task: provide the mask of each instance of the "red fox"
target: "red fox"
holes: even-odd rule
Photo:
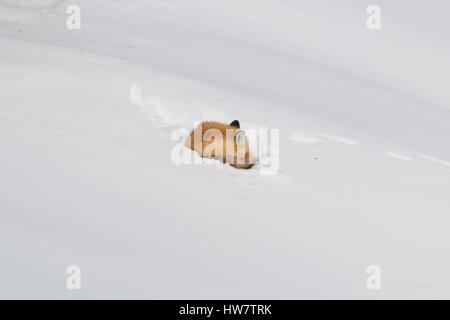
[[[185,146],[197,152],[200,156],[210,158],[218,159],[236,168],[243,168],[247,169],[252,167],[256,163],[257,159],[249,150],[248,140],[244,131],[240,129],[240,125],[238,120],[234,120],[228,125],[219,122],[207,121],[200,123],[190,134],[186,139]]]

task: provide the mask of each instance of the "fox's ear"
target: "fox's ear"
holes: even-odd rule
[[[246,140],[246,136],[244,131],[242,130],[238,130],[235,134],[235,140],[238,145],[241,146],[245,145]]]
[[[231,126],[233,126],[239,129],[240,128],[240,124],[238,120],[235,120],[231,122],[230,125]]]

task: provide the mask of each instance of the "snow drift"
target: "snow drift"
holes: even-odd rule
[[[241,298],[448,298],[450,279],[447,274],[450,266],[448,226],[450,222],[450,93],[448,89],[450,23],[446,16],[448,2],[438,0],[431,5],[423,1],[378,1],[382,11],[382,30],[366,30],[366,4],[356,0],[330,1],[219,0],[43,1],[0,1],[0,151],[0,298],[206,298],[210,299]],[[279,169],[275,175],[261,175],[258,167],[244,172],[225,166],[221,169],[213,165],[175,165],[171,160],[173,131],[192,129],[198,120],[229,121],[239,119],[244,129],[279,129]],[[70,265],[80,265],[83,285],[79,292],[66,289],[66,269]],[[371,265],[381,266],[382,290],[368,290],[366,268]],[[81,30],[66,29],[67,7],[75,4],[81,8]]]

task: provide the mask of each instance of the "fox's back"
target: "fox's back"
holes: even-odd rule
[[[226,125],[226,124],[214,121],[206,121],[199,124],[190,134],[186,142],[186,146],[192,149],[197,151],[196,146],[202,145],[202,148],[204,148],[212,142],[212,140],[204,138],[208,135],[204,134],[209,131],[210,132],[220,132],[220,135],[215,135],[214,138],[220,137],[225,138],[227,135],[227,130],[231,130],[234,131],[238,129],[230,125]],[[198,139],[194,139],[194,137],[199,137]]]

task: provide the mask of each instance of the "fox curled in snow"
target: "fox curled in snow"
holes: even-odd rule
[[[243,168],[247,169],[252,167],[256,162],[256,158],[250,151],[247,137],[244,131],[240,129],[239,120],[235,120],[228,125],[222,123],[210,121],[201,122],[190,134],[186,139],[185,146],[195,151],[202,157],[218,159],[236,168]]]

